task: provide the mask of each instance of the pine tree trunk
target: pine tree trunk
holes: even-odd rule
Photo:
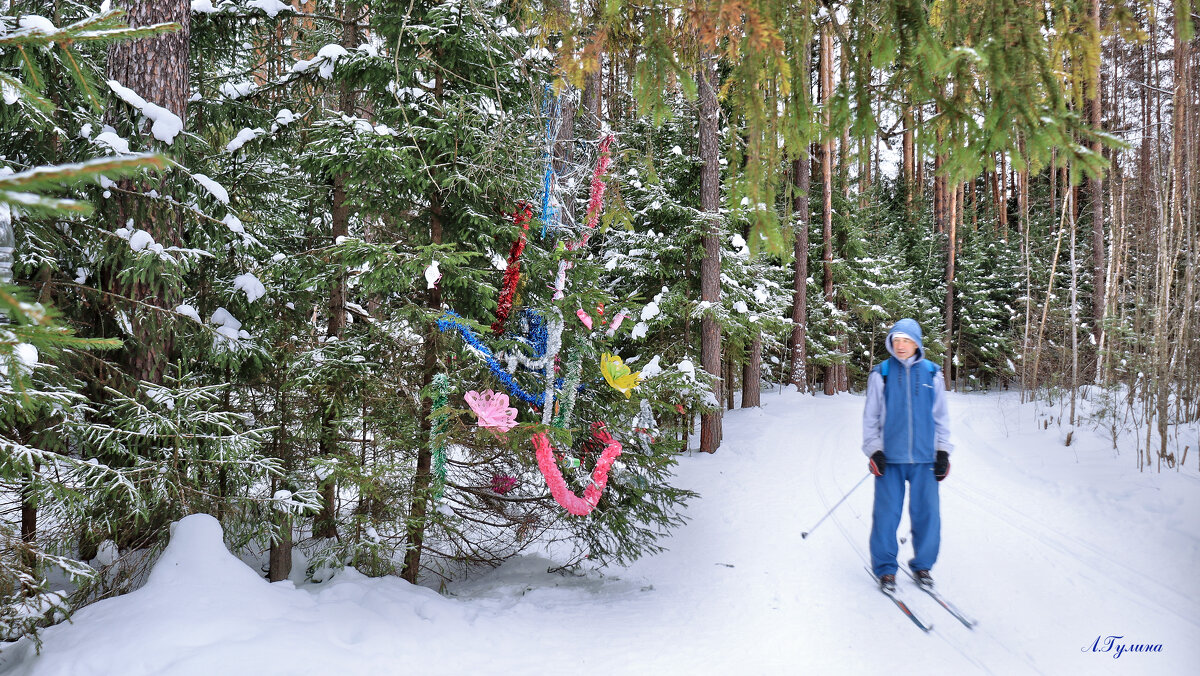
[[[406,552],[400,577],[415,585],[418,579],[426,525],[430,489],[433,483],[431,438],[432,428],[432,397],[426,396],[421,399],[419,427],[421,433],[406,532]],[[426,391],[438,369],[439,340],[440,332],[435,321],[430,321],[426,328],[423,344],[423,355],[421,377],[421,391]],[[443,243],[443,220],[444,196],[435,183],[429,195],[429,227],[430,243],[436,245]],[[442,296],[440,284],[436,284],[427,291],[427,306],[435,315],[442,310]],[[440,73],[434,80],[434,97],[440,104],[443,94],[444,82]]]
[[[810,237],[810,218],[809,195],[811,179],[812,144],[806,143],[804,149],[793,162],[791,177],[793,185],[792,205],[794,225],[794,261],[792,317],[793,327],[789,342],[791,357],[791,367],[788,380],[800,392],[808,392],[807,335],[807,292]],[[800,82],[797,94],[806,106],[810,104],[812,69],[811,33],[802,51],[800,67]]]
[[[710,218],[708,229],[701,240],[704,253],[700,267],[701,301],[715,307],[720,301],[720,196],[719,171],[720,151],[718,138],[719,122],[719,108],[717,100],[718,77],[716,69],[716,57],[706,54],[701,60],[699,83],[699,127],[700,155],[702,163],[700,192],[701,208]],[[712,312],[707,309],[701,319],[701,355],[702,369],[717,378],[713,392],[718,408],[714,411],[702,415],[700,446],[702,452],[713,453],[722,441],[722,413],[719,407],[722,398],[721,365],[721,336],[720,327]]]
[[[849,126],[845,125],[834,147],[836,151],[835,179],[841,187],[845,203],[849,205],[852,188],[849,174],[850,160],[850,141]],[[831,64],[838,64],[839,68],[837,82],[844,82],[848,80],[849,59],[847,52],[847,46],[842,42],[837,42],[837,57],[831,57]]]
[[[946,181],[942,168],[944,164],[944,156],[939,153],[934,158],[933,206],[934,232],[940,235],[946,231]],[[939,130],[939,139],[941,134]]]
[[[1104,215],[1104,185],[1100,176],[1096,176],[1088,181],[1088,193],[1092,203],[1092,334],[1096,340],[1096,345],[1100,345],[1100,336],[1104,329]],[[1101,88],[1100,75],[1100,60],[1098,56],[1091,74],[1091,81],[1089,91],[1092,96],[1087,102],[1088,114],[1093,128],[1100,129],[1102,124],[1100,97]],[[1100,43],[1100,0],[1092,0],[1090,6],[1092,29],[1095,33],[1097,43]],[[1099,155],[1105,151],[1098,138],[1092,142],[1092,152]]]
[[[1030,349],[1030,336],[1032,320],[1032,260],[1030,247],[1032,243],[1030,233],[1027,182],[1026,180],[1025,202],[1021,217],[1022,229],[1021,252],[1024,281],[1024,319],[1020,357],[1020,369],[1021,403],[1025,403],[1025,399],[1028,383],[1028,360]]]
[[[1011,183],[1007,168],[1007,155],[1002,152],[999,155],[1000,166],[999,171],[999,189],[997,197],[998,201],[998,212],[1001,235],[1001,239],[1006,241],[1008,236],[1008,188]]]
[[[313,536],[317,538],[336,539],[338,535],[337,528],[337,502],[336,481],[331,475],[319,484],[318,488],[321,495],[321,508],[314,520],[313,529]],[[327,407],[322,415],[318,447],[319,457],[328,459],[337,457],[336,434],[336,417],[332,409]]]
[[[922,147],[918,142],[920,137],[914,137],[913,147],[914,169],[914,180],[915,186],[914,197],[919,197],[923,200],[925,196],[925,163],[923,159]],[[924,106],[918,106],[916,110],[916,124],[914,129],[920,129],[924,123]]]
[[[978,209],[976,183],[977,178],[973,176],[967,185],[967,196],[969,199],[969,206],[966,207],[970,210],[972,222],[972,233],[977,232],[978,226]],[[964,225],[965,227],[965,218]]]
[[[337,539],[336,496],[336,481],[332,476],[325,479],[318,487],[322,497],[321,509],[314,521],[314,537]],[[336,274],[328,301],[328,312],[326,336],[330,338],[340,338],[344,331],[346,314],[345,297],[346,291],[345,272]],[[341,173],[333,177],[331,213],[332,220],[331,241],[336,242],[338,238],[348,235],[349,209],[346,200],[345,184],[348,175]],[[332,404],[341,397],[337,392],[328,392],[321,425],[319,454],[324,458],[336,458],[338,449],[336,441],[338,434],[336,427],[338,417]]]
[[[865,210],[869,207],[872,184],[871,163],[872,154],[871,149],[871,143],[865,138],[861,144],[861,154],[859,160],[859,165],[860,181],[859,185],[860,195],[859,204],[860,208]]]
[[[126,19],[131,28],[167,22],[179,23],[181,30],[154,37],[116,42],[108,48],[107,76],[127,87],[149,102],[162,106],[186,122],[190,86],[189,77],[190,1],[186,0],[161,0],[150,2],[119,0],[116,4],[126,10]],[[144,230],[164,246],[179,245],[182,226],[180,211],[162,202],[141,199],[136,194],[156,189],[161,194],[167,194],[165,177],[153,185],[130,179],[119,182],[120,191],[111,199],[119,224],[134,219],[139,229]],[[161,313],[139,309],[129,313],[134,335],[134,344],[124,357],[132,377],[161,385],[174,349],[174,333],[165,328]],[[147,279],[126,285],[118,282],[114,273],[111,277],[112,290],[118,295],[152,307],[172,309],[178,305],[182,292],[167,279],[153,275]]]
[[[179,305],[183,296],[180,278],[158,262],[146,266],[145,273],[123,281],[120,267],[127,259],[110,259],[100,262],[101,317],[126,317],[132,334],[119,357],[124,377],[111,380],[111,372],[102,377],[127,391],[135,390],[137,381],[163,384],[175,355],[175,338],[167,313]],[[149,102],[170,111],[186,124],[190,84],[189,60],[190,8],[189,0],[160,0],[156,2],[121,1],[115,4],[126,10],[126,20],[132,28],[167,22],[178,23],[180,30],[150,38],[114,42],[109,48],[106,77],[123,85]],[[184,200],[153,199],[143,196],[155,191],[164,198],[175,198],[171,178],[165,174],[157,177],[121,179],[104,205],[113,230],[131,223],[164,247],[180,246],[183,229],[183,206],[176,206]],[[123,524],[86,525],[80,539],[84,549],[92,549],[91,536],[113,536],[120,546],[145,546],[174,515],[166,509],[156,505],[141,519],[130,518]],[[173,148],[144,131],[140,134],[148,147],[162,152],[182,151],[183,135],[173,138]],[[148,456],[157,452],[148,441],[132,441],[129,450],[136,456]],[[125,114],[136,120],[139,113],[126,113],[129,107],[119,104],[110,109],[110,116]]]
[[[1069,424],[1074,427],[1076,420],[1076,402],[1078,383],[1078,269],[1076,257],[1076,222],[1072,217],[1070,225],[1070,244],[1069,261],[1071,270],[1070,293],[1070,310],[1071,354],[1072,358],[1070,392]]]
[[[596,72],[585,75],[584,88],[581,98],[583,110],[587,111],[595,120],[601,120],[602,86],[603,78],[600,64]]]
[[[748,359],[743,366],[742,387],[742,408],[757,407],[761,405],[761,376],[762,342],[761,335],[756,335],[753,340]]]
[[[283,513],[277,517],[277,524],[280,528],[280,534],[278,540],[272,541],[269,553],[268,566],[268,581],[276,582],[288,579],[291,571],[293,560],[292,554],[294,545],[291,518],[289,514]]]
[[[293,521],[290,513],[280,510],[274,513],[276,525],[280,532],[279,538],[271,542],[268,561],[268,580],[272,582],[288,579],[292,566],[293,534]],[[279,422],[273,434],[272,445],[274,449],[273,456],[281,459],[283,479],[273,482],[272,493],[281,488],[293,488],[282,484],[294,469],[295,459],[286,435],[289,421],[289,412],[285,386],[280,381],[275,388],[277,393],[276,410],[280,417]]]
[[[1170,429],[1169,406],[1176,386],[1175,369],[1180,360],[1173,344],[1179,342],[1182,326],[1177,322],[1186,314],[1172,309],[1187,297],[1176,298],[1174,294],[1182,245],[1185,240],[1185,205],[1190,193],[1186,159],[1196,139],[1187,136],[1189,111],[1193,94],[1189,86],[1189,44],[1180,38],[1187,18],[1175,13],[1173,30],[1173,90],[1171,114],[1170,189],[1167,199],[1166,220],[1161,226],[1157,257],[1159,262],[1158,299],[1154,320],[1156,351],[1155,405],[1159,439],[1157,468],[1161,471],[1162,461],[1167,458]]]
[[[432,431],[432,397],[422,397],[420,412],[420,441],[408,523],[406,552],[401,577],[411,583],[415,584],[419,573],[428,509],[429,490],[432,485],[432,450],[429,442]],[[434,321],[427,326],[424,343],[421,379],[421,389],[425,390],[431,383],[438,367],[438,343],[440,334]],[[443,243],[442,220],[442,196],[436,192],[430,196],[430,231],[432,244]],[[440,285],[435,285],[428,293],[428,307],[432,310],[440,310],[442,302]]]
[[[620,113],[618,98],[618,94],[620,89],[619,74],[619,67],[616,58],[610,55],[608,62],[609,66],[607,70],[608,78],[606,90],[606,108],[608,112],[607,119],[611,121],[617,119]]]
[[[913,116],[911,104],[906,103],[903,107],[902,114],[903,118],[902,149],[903,182],[905,193],[905,202],[907,215],[912,220],[914,212],[915,170]]]
[[[732,410],[736,407],[735,398],[735,389],[736,385],[735,380],[736,366],[732,353],[726,355],[724,363],[724,380],[725,386],[724,390],[726,399],[726,406],[727,410]]]
[[[808,156],[793,161],[793,179],[795,187],[793,202],[796,223],[794,243],[794,263],[791,350],[791,367],[790,382],[800,392],[808,392],[807,343],[807,290],[809,246],[809,194],[811,166]]]
[[[1029,202],[1030,194],[1029,190],[1030,178],[1030,170],[1027,161],[1019,176],[1020,184],[1018,204],[1018,227],[1019,233],[1023,235],[1028,228],[1029,206]],[[1023,137],[1018,143],[1019,152],[1025,157],[1025,145]]]
[[[34,497],[33,483],[26,483],[20,491],[21,497],[21,538],[24,543],[32,544],[36,541],[37,531],[38,510]],[[34,461],[31,475],[35,475],[39,472],[41,465],[39,461]]]
[[[837,147],[836,181],[841,185],[844,203],[850,204],[852,185],[850,177],[850,155],[851,142],[849,125],[844,125]],[[835,336],[838,347],[838,353],[843,357],[834,364],[835,392],[848,391],[848,337],[844,329],[840,327]],[[843,41],[838,43],[838,58],[834,60],[832,46],[830,64],[839,63],[839,82],[849,81],[849,46]],[[845,226],[835,234],[834,247],[834,254],[844,259],[847,249],[847,236]],[[836,305],[842,316],[846,316],[847,304],[845,298],[837,298]],[[831,69],[829,87],[830,97],[834,89],[834,82]]]
[[[1002,215],[1004,210],[1003,201],[1003,187],[1001,181],[1001,174],[1000,161],[996,157],[996,170],[991,172],[993,205],[992,205],[995,215],[995,220],[993,226],[995,233],[999,236],[1003,219]]]
[[[335,244],[343,237],[348,236],[351,211],[346,190],[349,177],[348,172],[339,172],[332,178],[330,242]],[[335,274],[328,302],[326,338],[341,339],[346,325],[346,272],[343,268]],[[314,522],[314,537],[334,539],[338,538],[336,507],[337,492],[335,479],[331,475],[319,487],[322,497],[322,507]],[[342,400],[340,392],[329,392],[322,420],[320,453],[323,458],[336,458],[338,454],[338,437],[337,420],[340,416],[335,403]],[[341,44],[348,49],[356,47],[358,42],[356,16],[359,8],[356,3],[348,2],[343,5],[343,32]],[[355,116],[356,98],[349,83],[342,83],[339,89],[338,110],[345,115]]]
[[[561,104],[559,126],[553,150],[553,169],[556,175],[561,177],[571,164],[573,153],[573,145],[575,138],[575,119],[578,112],[576,102],[568,92],[564,91],[560,98]],[[575,199],[573,191],[563,191],[561,198],[563,212],[570,214],[575,212]]]
[[[824,299],[828,307],[834,307],[833,270],[832,189],[833,138],[831,132],[832,119],[829,104],[832,92],[832,59],[833,51],[831,30],[828,24],[822,24],[820,31],[821,56],[819,66],[820,92],[823,114],[822,126],[823,136],[821,148],[821,161],[823,200],[822,214],[823,222],[823,283]],[[824,394],[829,395],[836,394],[838,385],[838,372],[835,363],[825,366],[824,385]]]
[[[945,307],[946,355],[942,370],[945,381],[946,389],[950,390],[955,378],[954,369],[954,311],[955,289],[955,270],[957,247],[957,206],[958,186],[951,190],[944,190],[948,195],[946,210],[948,214],[946,221],[946,286]],[[942,176],[943,187],[950,182]]]
[[[186,106],[190,95],[189,80],[190,0],[118,0],[115,4],[126,11],[125,19],[130,27],[137,27],[173,21],[181,26],[180,30],[153,37],[115,42],[109,47],[108,76],[136,92],[146,101],[158,104],[186,121]]]

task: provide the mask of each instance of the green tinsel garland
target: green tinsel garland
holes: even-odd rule
[[[579,383],[581,378],[582,364],[582,358],[581,349],[570,353],[567,365],[567,372],[560,399],[559,413],[555,418],[553,422],[554,427],[565,428],[572,415]]]

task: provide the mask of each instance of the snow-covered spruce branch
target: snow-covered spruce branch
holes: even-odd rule
[[[102,13],[90,16],[63,27],[57,27],[43,17],[32,15],[23,15],[20,27],[12,31],[5,25],[11,21],[11,17],[5,17],[0,27],[5,29],[0,35],[0,47],[45,46],[57,45],[66,46],[76,42],[106,42],[149,37],[179,30],[179,23],[162,23],[145,26],[129,27],[119,21],[126,15],[124,10],[117,8]]]
[[[140,191],[124,189],[115,184],[105,186],[107,190],[142,199],[159,202],[186,210],[202,220],[227,227],[228,225],[225,220],[215,218],[201,211],[193,205],[180,202],[172,196],[167,194],[152,194]],[[198,256],[214,257],[210,252],[198,249],[184,249],[172,246],[169,250],[193,253]],[[112,235],[112,232],[97,228]],[[179,166],[172,161],[172,166]],[[193,175],[188,171],[189,176]]]
[[[94,460],[85,460],[76,456],[57,453],[27,446],[0,437],[0,451],[7,459],[0,466],[24,474],[31,474],[34,467],[54,468],[59,485],[72,490],[99,489],[107,493],[122,489],[130,500],[136,501],[137,491],[135,480],[137,475],[144,473],[145,469],[114,468]],[[68,486],[67,482],[73,482],[77,487]]]
[[[84,293],[94,293],[115,300],[128,303],[166,316],[170,316],[179,319],[187,319],[191,324],[196,324],[194,318],[187,314],[181,313],[177,309],[161,307],[114,292],[108,291],[73,282],[53,281],[46,282],[48,286],[55,287],[72,288]],[[200,322],[199,326],[210,333],[215,337],[222,337],[218,329]]]
[[[55,189],[59,187],[65,182],[101,175],[129,175],[146,168],[163,169],[167,158],[158,153],[141,153],[126,156],[99,158],[77,163],[35,167],[29,170],[0,176],[0,191],[36,190]]]

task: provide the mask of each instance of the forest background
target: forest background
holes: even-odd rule
[[[585,560],[622,562],[656,550],[656,538],[685,522],[688,491],[669,485],[672,460],[698,431],[699,451],[718,451],[722,409],[756,405],[764,387],[830,394],[861,389],[894,319],[911,315],[926,329],[925,345],[953,390],[1011,388],[1057,405],[1064,428],[1087,425],[1138,440],[1129,471],[1185,471],[1193,445],[1175,430],[1200,416],[1196,265],[1197,59],[1190,2],[1080,0],[613,2],[165,0],[114,3],[10,0],[0,24],[0,305],[8,321],[0,331],[0,590],[3,639],[14,639],[67,616],[72,608],[136,587],[175,519],[200,511],[220,519],[232,550],[261,560],[267,579],[284,580],[297,564],[316,580],[345,565],[433,585],[536,545],[563,544],[568,569]],[[530,441],[548,433],[569,489],[586,489],[599,456],[597,420],[626,447],[591,515],[569,516],[548,491]],[[530,398],[507,433],[477,427],[462,398],[470,390],[542,387],[556,403]],[[612,353],[642,376],[634,387],[604,367]],[[1076,416],[1077,397],[1099,402],[1094,417]],[[506,305],[503,280],[520,280]]]

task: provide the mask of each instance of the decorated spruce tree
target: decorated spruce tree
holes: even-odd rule
[[[503,497],[515,481],[524,493],[538,486],[529,429],[497,441],[492,435],[464,437],[462,419],[434,413],[445,408],[463,410],[465,391],[497,386],[494,373],[435,325],[451,309],[473,330],[504,322],[495,315],[500,304],[510,309],[507,327],[519,332],[541,300],[534,285],[501,293],[505,278],[521,271],[553,280],[556,270],[554,225],[544,239],[540,192],[556,205],[568,203],[572,185],[586,207],[588,182],[568,184],[568,174],[592,176],[593,164],[580,163],[545,193],[546,79],[503,7],[449,4],[374,5],[369,16],[357,3],[339,3],[320,16],[341,16],[342,21],[310,24],[285,45],[293,63],[262,68],[265,85],[219,78],[211,89],[228,94],[219,107],[232,111],[226,164],[237,185],[253,185],[254,199],[233,190],[242,225],[262,248],[245,247],[257,266],[252,272],[269,293],[262,301],[222,307],[262,323],[269,368],[239,368],[250,380],[245,400],[262,420],[275,425],[268,448],[286,467],[272,491],[286,495],[305,488],[322,493],[318,513],[276,515],[269,572],[274,580],[288,575],[291,538],[297,537],[312,575],[349,563],[369,572],[449,572],[456,563],[498,562],[553,531],[556,537],[574,537],[574,531],[556,525],[561,510],[546,491],[509,500]],[[649,539],[628,537],[611,527],[609,549],[635,552]],[[220,6],[196,25],[245,21]],[[529,249],[524,260],[507,266],[505,253],[528,237]],[[500,334],[490,348],[511,353],[521,342]],[[281,11],[275,25],[286,32],[293,18]],[[598,139],[579,142],[595,159]],[[582,260],[572,274],[588,273]],[[257,38],[271,44],[271,32]]]
[[[689,494],[668,485],[683,419],[707,384],[696,379],[688,354],[639,345],[662,288],[644,287],[608,264],[605,251],[640,247],[635,231],[609,228],[619,213],[613,166],[622,167],[623,141],[586,130],[563,155],[556,144],[559,90],[506,7],[480,3],[314,3],[301,13],[276,3],[196,3],[177,25],[122,29],[120,9],[100,14],[74,3],[52,18],[25,16],[4,26],[33,36],[25,57],[5,46],[5,73],[36,73],[41,91],[14,75],[15,102],[0,113],[33,130],[29,139],[0,141],[14,173],[0,188],[17,196],[14,278],[23,300],[3,353],[28,395],[6,401],[5,443],[20,450],[4,476],[26,498],[30,526],[5,535],[25,542],[32,558],[12,559],[21,592],[4,606],[11,615],[46,621],[73,587],[45,587],[45,567],[102,572],[77,592],[80,601],[127,589],[137,575],[121,558],[159,546],[169,522],[189,512],[206,511],[221,519],[230,545],[248,556],[262,555],[268,577],[313,576],[350,564],[368,573],[447,574],[472,563],[496,563],[535,543],[558,539],[573,545],[574,557],[625,560],[655,549],[655,537],[681,521],[679,505]],[[138,84],[117,66],[131,60],[96,37],[101,29],[132,40],[173,31],[187,68],[169,68],[173,82]],[[543,402],[511,400],[519,425],[503,433],[477,419],[466,393],[505,390],[511,379]],[[553,327],[559,340],[549,359],[537,338]],[[187,94],[181,106],[158,97],[157,85]],[[501,359],[497,372],[466,335]],[[162,173],[136,173],[149,162]]]
[[[681,522],[677,504],[689,494],[668,484],[674,454],[683,444],[668,437],[658,421],[672,415],[696,383],[691,374],[667,368],[659,357],[634,353],[627,340],[645,301],[621,293],[622,273],[606,253],[620,237],[603,226],[618,148],[615,136],[607,135],[591,143],[589,154],[595,161],[580,173],[592,180],[558,184],[553,175],[542,183],[543,198],[515,212],[514,222],[522,226],[510,251],[493,320],[489,324],[448,311],[438,325],[471,349],[462,353],[455,373],[467,383],[446,382],[446,402],[454,401],[461,391],[477,420],[474,443],[453,444],[466,429],[452,406],[439,415],[434,449],[446,456],[447,477],[441,503],[448,535],[461,537],[463,526],[479,531],[511,524],[524,539],[540,533],[543,539],[566,539],[574,545],[572,563],[583,559],[623,561],[657,549],[655,539],[666,529]],[[486,525],[458,519],[471,508],[490,511]],[[460,484],[455,471],[463,471],[472,483]],[[549,175],[556,171],[548,154],[544,166]],[[572,202],[580,207],[573,214],[561,206]],[[544,205],[534,217],[534,205]]]

